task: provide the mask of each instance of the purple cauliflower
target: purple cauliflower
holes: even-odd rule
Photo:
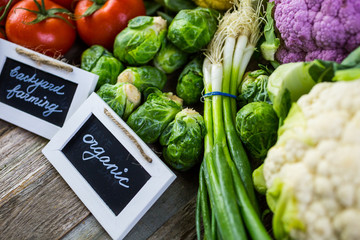
[[[353,50],[360,45],[360,0],[275,0],[275,7],[274,16],[275,24],[281,36],[282,42],[276,54],[277,60],[282,63],[305,61],[310,61],[317,59],[340,62]]]

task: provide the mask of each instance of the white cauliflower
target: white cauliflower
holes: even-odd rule
[[[314,86],[310,93],[301,97],[292,107],[283,125],[279,130],[278,142],[270,149],[264,163],[263,172],[267,188],[267,199],[269,206],[274,213],[273,226],[274,235],[278,239],[307,239],[325,240],[337,239],[356,240],[360,239],[360,80],[347,82],[321,83]]]

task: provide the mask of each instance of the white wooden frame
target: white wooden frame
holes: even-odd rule
[[[176,178],[176,176],[157,156],[132,130],[96,93],[93,93],[63,127],[51,140],[45,147],[42,152],[48,159],[98,221],[113,239],[123,239],[126,235]],[[150,175],[151,177],[121,212],[116,216],[84,178],[65,156],[61,151],[93,113],[102,123],[142,166]],[[115,122],[104,113],[104,109],[107,109],[116,120],[133,136],[144,151],[146,155],[152,159],[152,162],[148,162],[141,154],[135,143],[117,126]]]
[[[74,94],[72,101],[65,119],[65,123],[69,118],[94,90],[98,79],[97,75],[91,73],[71,65],[62,62],[49,57],[5,40],[0,39],[0,73],[2,70],[6,60],[8,58],[21,62],[32,67],[49,73],[60,77],[70,82],[76,83],[78,85]],[[4,103],[0,102],[0,118],[13,124],[32,132],[45,138],[50,139],[60,128],[60,127],[51,123],[15,108]],[[39,64],[33,60],[26,56],[18,54],[16,51],[17,48],[22,49],[35,55],[45,60],[49,60],[63,65],[72,68],[73,72],[70,72],[51,66],[44,64]]]

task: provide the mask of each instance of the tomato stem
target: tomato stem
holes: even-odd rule
[[[56,18],[60,19],[64,21],[73,28],[75,28],[75,27],[69,20],[62,16],[57,14],[60,13],[65,14],[72,17],[72,13],[68,10],[64,8],[51,8],[47,10],[46,9],[44,0],[41,0],[41,4],[36,0],[34,0],[34,2],[38,8],[38,11],[24,8],[17,8],[15,9],[20,9],[28,11],[33,13],[37,15],[37,16],[33,21],[29,22],[22,22],[25,24],[35,24],[47,19],[48,18]]]
[[[81,17],[86,17],[91,15],[102,7],[107,0],[92,0],[93,4],[89,7]]]
[[[93,2],[99,5],[103,5],[107,0],[93,0]]]
[[[4,10],[1,16],[0,17],[0,21],[2,21],[6,17],[8,12],[10,9],[11,5],[13,1],[14,0],[10,0],[6,5],[1,7],[0,10],[0,11],[4,9]]]
[[[46,8],[45,9],[45,4],[44,0],[41,0],[41,5],[39,5],[40,4],[36,1],[38,0],[34,0],[37,6],[38,5],[38,7],[42,15],[47,15]]]

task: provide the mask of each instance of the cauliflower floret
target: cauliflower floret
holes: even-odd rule
[[[276,239],[284,239],[290,236],[291,239],[327,239],[360,239],[360,102],[360,79],[352,82],[318,83],[307,95],[303,95],[292,107],[283,125],[279,130],[278,142],[270,149],[264,163],[263,172],[267,187],[267,198],[269,206],[274,212],[273,228]]]
[[[339,233],[339,238],[341,239],[354,240],[358,240],[359,238],[359,230],[360,216],[360,212],[358,208],[350,208],[339,212],[339,213],[334,219],[333,223],[335,231]]]
[[[276,58],[282,63],[305,61],[310,61],[317,59],[340,62],[353,50],[360,44],[360,0],[275,0],[275,8],[274,17],[277,28],[280,33],[283,43],[276,54]]]

